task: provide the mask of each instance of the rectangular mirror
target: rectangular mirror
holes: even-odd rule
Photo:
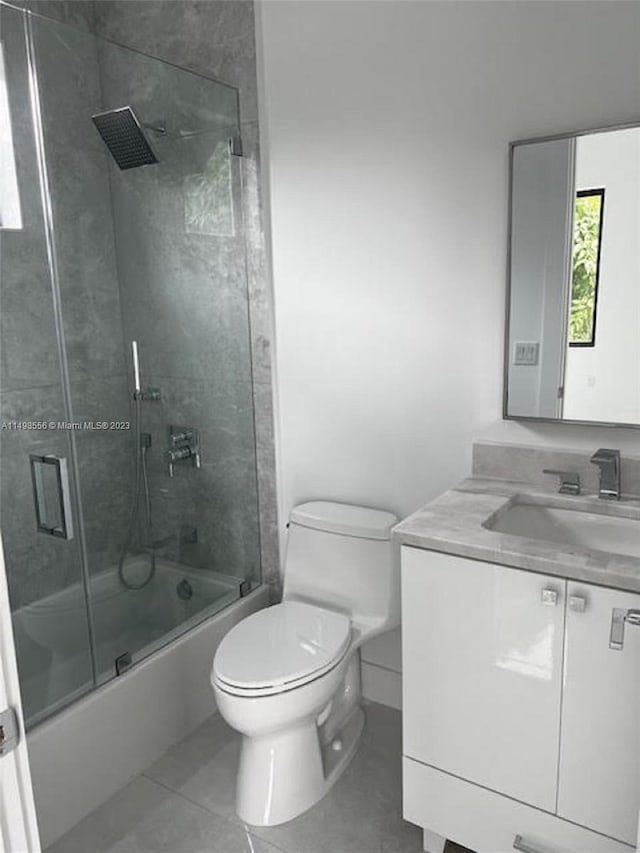
[[[511,143],[510,157],[510,202],[507,324],[505,350],[504,417],[640,427],[640,124],[565,136]]]

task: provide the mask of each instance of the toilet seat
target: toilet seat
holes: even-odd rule
[[[344,614],[301,602],[289,600],[257,612],[238,623],[223,639],[214,657],[213,674],[218,687],[225,692],[248,697],[272,695],[293,689],[318,678],[335,667],[342,659],[350,646],[351,634],[349,617]]]

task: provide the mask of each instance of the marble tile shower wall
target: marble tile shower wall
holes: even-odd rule
[[[10,0],[12,5],[28,9],[33,12],[51,19],[74,26],[82,30],[93,32],[95,28],[95,6],[93,0]]]
[[[146,169],[112,170],[111,185],[125,341],[138,340],[143,384],[161,389],[161,402],[143,402],[142,429],[151,433],[149,456],[155,536],[175,536],[167,546],[167,554],[202,568],[258,578],[260,562],[251,362],[241,184],[238,160],[228,154],[227,139],[237,133],[237,91],[110,44],[101,47],[102,90],[105,108],[132,103],[142,122],[166,123],[166,136],[150,133],[160,164]],[[202,465],[197,472],[188,462],[174,465],[174,477],[169,480],[164,454],[168,447],[167,425],[200,431]],[[197,544],[180,544],[180,533],[183,528],[196,528]]]
[[[279,565],[276,505],[271,358],[272,326],[259,180],[260,173],[254,19],[254,9],[252,0],[205,0],[95,0],[95,28],[99,35],[179,66],[228,83],[239,89],[241,130],[245,155],[241,161],[246,262],[249,291],[249,326],[251,351],[252,389],[243,378],[229,384],[215,381],[219,367],[214,366],[209,376],[198,370],[189,372],[189,383],[177,383],[174,370],[150,377],[162,384],[168,408],[164,416],[165,423],[175,402],[175,418],[193,416],[195,426],[203,423],[198,414],[210,394],[215,408],[226,413],[222,420],[214,416],[202,441],[216,441],[217,453],[209,478],[202,478],[202,490],[188,491],[188,471],[179,469],[175,487],[184,480],[183,499],[207,502],[207,517],[212,520],[222,508],[226,488],[233,497],[224,523],[211,533],[212,541],[227,542],[231,558],[228,564],[245,557],[242,530],[244,484],[238,481],[235,490],[231,481],[250,477],[249,437],[238,425],[247,422],[242,412],[254,404],[258,483],[260,548],[264,579],[278,587]],[[159,513],[175,510],[173,498],[166,496]],[[233,300],[237,283],[228,282],[226,298]],[[236,395],[216,408],[217,396]],[[227,346],[237,346],[239,339],[228,341]],[[215,350],[210,341],[208,352],[213,356]],[[221,258],[213,259],[214,268]],[[194,560],[204,557],[195,553]],[[209,454],[204,446],[205,460]]]
[[[40,18],[34,20],[34,33],[41,75],[42,115],[57,231],[57,258],[75,419],[128,416],[119,297],[105,156],[85,122],[93,106],[100,101],[95,45],[78,29],[54,27]],[[2,420],[65,420],[53,311],[24,57],[15,55],[8,63],[15,76],[10,85],[25,228],[4,234],[1,272],[2,322]],[[78,546],[36,533],[28,454],[34,452],[69,456],[68,436],[58,431],[2,433],[2,524],[12,604],[15,608],[81,579]],[[122,509],[130,487],[130,469],[121,462],[129,452],[121,449],[131,441],[128,435],[77,433],[88,550],[92,571],[112,563],[123,539],[127,522]],[[79,3],[72,16],[86,26],[88,5]],[[17,53],[24,50],[20,31],[16,28],[15,38],[6,40]]]

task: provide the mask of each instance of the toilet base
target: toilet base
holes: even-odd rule
[[[365,719],[364,712],[360,705],[359,674],[359,656],[356,652],[352,658],[340,690],[332,699],[331,710],[319,726],[317,717],[305,720],[295,727],[261,737],[243,737],[237,778],[236,811],[241,820],[249,825],[264,826],[277,825],[293,819],[317,803],[328,791],[346,768],[357,750]]]
[[[279,737],[259,738],[243,738],[237,781],[236,811],[243,822],[258,826],[272,826],[291,820],[310,808],[325,795],[349,764],[357,749],[364,724],[364,713],[361,707],[356,707],[332,742],[321,748],[315,723],[282,733]],[[332,745],[339,738],[342,748],[338,752]]]

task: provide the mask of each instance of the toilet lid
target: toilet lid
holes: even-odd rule
[[[223,639],[214,657],[213,674],[220,682],[239,689],[286,688],[296,682],[305,681],[329,669],[342,658],[350,642],[350,620],[346,615],[301,602],[287,601],[254,613],[237,624]]]

